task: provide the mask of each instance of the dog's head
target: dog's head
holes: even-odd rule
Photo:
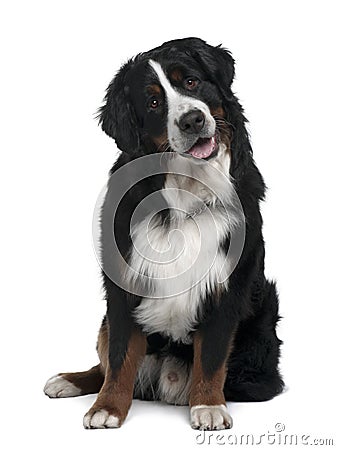
[[[168,42],[146,53],[142,53],[124,65],[109,85],[104,104],[98,113],[103,130],[115,140],[119,149],[132,155],[163,151],[173,151],[196,160],[211,159],[216,156],[220,142],[224,142],[228,148],[230,141],[237,140],[237,147],[241,146],[242,137],[247,137],[244,126],[244,119],[241,108],[231,90],[234,73],[234,60],[226,50],[220,47],[214,47],[197,38],[188,38]],[[240,149],[236,149],[237,157]]]

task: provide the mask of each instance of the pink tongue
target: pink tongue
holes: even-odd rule
[[[206,158],[211,155],[215,147],[215,141],[213,136],[212,138],[205,140],[199,140],[188,152],[188,153],[196,158]]]

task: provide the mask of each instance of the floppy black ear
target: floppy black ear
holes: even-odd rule
[[[126,77],[133,65],[133,60],[129,60],[119,71],[108,87],[106,93],[103,106],[98,110],[98,118],[103,130],[106,134],[114,139],[119,149],[128,153],[133,153],[140,147],[140,140],[136,118],[133,108],[128,99],[128,87],[126,83]]]
[[[221,91],[226,91],[231,85],[233,81],[235,73],[235,62],[229,51],[223,48],[220,45],[216,47],[211,47],[211,53],[214,59],[215,63],[215,69],[214,74],[218,85]]]
[[[230,87],[233,81],[235,72],[234,65],[235,63],[229,51],[219,46],[214,47],[199,39],[194,38],[192,48],[196,50],[192,51],[192,55],[198,62],[204,70],[209,76],[212,82],[217,85],[222,94],[227,97],[230,96]]]
[[[217,86],[222,97],[222,101],[226,116],[226,121],[232,126],[231,153],[231,162],[230,173],[235,180],[239,180],[242,177],[252,160],[252,151],[247,130],[245,126],[246,120],[243,113],[243,110],[238,100],[231,90],[231,86],[235,73],[234,64],[234,60],[229,52],[220,46],[214,47],[207,44],[203,41],[198,40],[196,50],[193,56],[199,63],[207,74],[211,82]]]

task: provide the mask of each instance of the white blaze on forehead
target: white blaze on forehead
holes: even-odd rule
[[[202,133],[199,137],[210,137],[214,135],[215,131],[215,122],[206,103],[194,97],[182,94],[173,87],[160,64],[153,60],[149,60],[149,63],[157,76],[158,80],[165,92],[168,106],[168,118],[167,122],[168,138],[172,148],[178,152],[182,153],[187,150],[186,145],[186,136],[183,135],[179,129],[178,123],[180,118],[189,111],[197,109],[203,112],[205,117],[205,125]],[[194,143],[193,141],[190,146]]]
[[[161,85],[165,91],[167,98],[169,104],[173,98],[177,98],[179,95],[177,91],[173,88],[170,82],[166,76],[161,66],[158,62],[151,60],[148,62],[155,72]]]

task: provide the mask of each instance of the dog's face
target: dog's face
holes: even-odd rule
[[[190,158],[209,160],[216,156],[220,141],[228,141],[230,131],[226,115],[226,99],[231,96],[230,86],[234,75],[234,62],[228,52],[218,47],[212,47],[198,39],[190,38],[169,42],[156,49],[140,55],[123,66],[108,88],[104,106],[100,109],[100,121],[105,132],[116,140],[118,147],[123,151],[133,154],[141,148],[147,153],[155,151],[174,151]]]
[[[207,159],[216,154],[217,147],[216,140],[216,128],[215,113],[221,114],[221,99],[217,91],[216,86],[207,80],[205,75],[195,62],[192,67],[193,62],[192,58],[185,57],[185,61],[181,61],[177,58],[167,61],[158,61],[151,59],[141,64],[138,70],[131,71],[129,75],[130,93],[130,99],[135,108],[136,115],[144,132],[156,145],[159,150],[171,149],[181,154]]]

